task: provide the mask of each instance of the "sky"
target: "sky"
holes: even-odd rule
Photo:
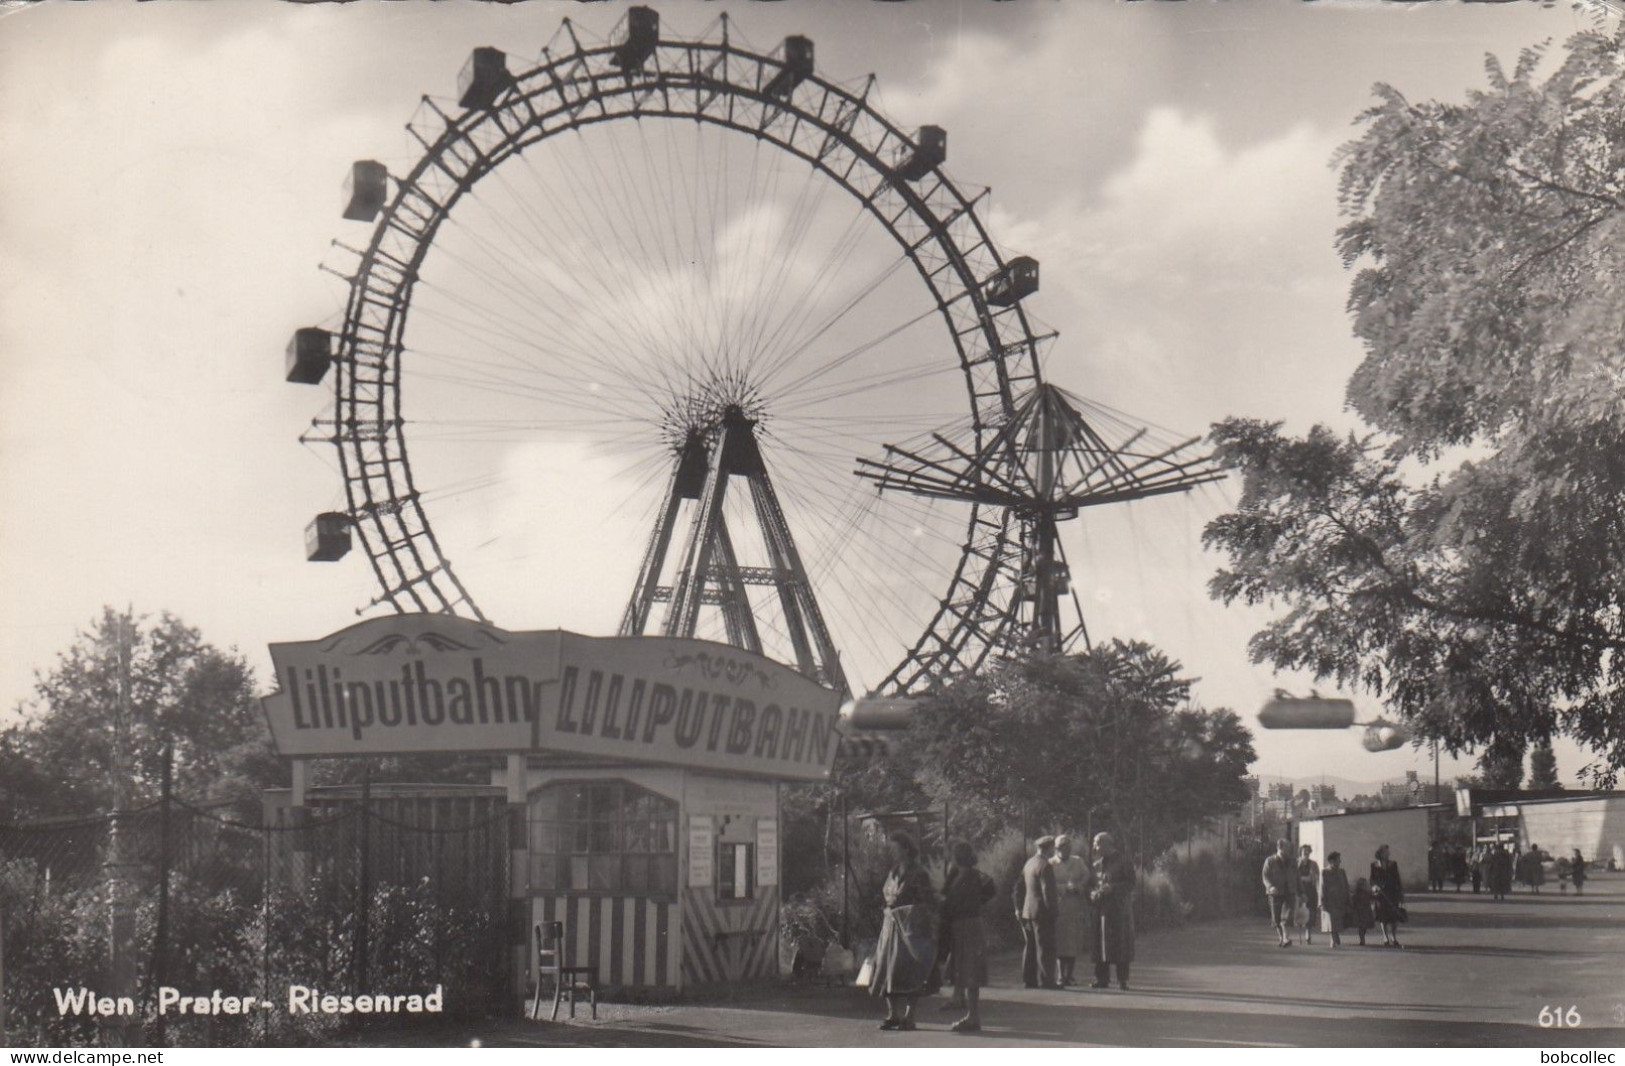
[[[352,160],[378,159],[399,173],[419,154],[404,126],[424,94],[446,99],[471,48],[496,45],[523,67],[570,17],[590,36],[606,37],[626,5],[423,3],[280,4],[264,1],[45,3],[0,13],[0,710],[2,721],[104,604],[174,612],[269,675],[268,643],[313,638],[349,625],[377,592],[360,551],[336,565],[304,562],[301,535],[311,516],[343,501],[331,449],[300,444],[324,393],[282,381],[283,348],[294,328],[335,321],[345,284],[317,267],[345,262],[331,242],[362,243],[368,231],[339,218],[340,184]],[[1343,385],[1362,355],[1343,309],[1350,277],[1335,256],[1335,154],[1381,81],[1416,99],[1456,99],[1483,82],[1483,60],[1593,25],[1583,12],[1532,4],[908,2],[658,3],[667,36],[699,36],[726,10],[737,34],[765,51],[793,32],[815,40],[819,73],[842,84],[877,75],[876,106],[906,128],[932,122],[949,130],[949,171],[965,187],[991,186],[985,218],[1002,251],[1040,259],[1043,288],[1025,306],[1058,335],[1042,365],[1046,380],[1185,438],[1232,414],[1353,429]],[[430,512],[491,619],[510,628],[613,629],[649,528],[651,459],[631,478],[609,421],[575,441],[556,426],[529,439],[423,440],[422,470],[447,482],[469,468],[478,485]],[[1220,560],[1202,551],[1200,529],[1235,499],[1231,486],[1089,513],[1062,532],[1092,635],[1152,640],[1183,663],[1202,705],[1232,707],[1248,721],[1277,686],[1304,692],[1313,682],[1249,663],[1245,641],[1268,614],[1214,604],[1203,587]],[[887,655],[841,589],[883,581],[887,545],[840,549],[785,433],[781,482],[826,587],[836,644]],[[1371,782],[1434,769],[1427,751],[1364,752],[1356,734],[1259,733],[1257,772],[1310,781],[1323,774]],[[854,396],[845,413],[890,414],[902,436],[927,426],[944,394],[923,383],[915,394]],[[593,313],[624,321],[629,305],[670,306],[682,293],[647,294],[658,272],[621,249],[626,285]],[[764,247],[784,234],[782,217],[710,209],[724,234],[713,247]],[[465,402],[426,373],[406,382],[449,419]],[[890,439],[878,428],[828,442],[840,463]],[[819,223],[785,268],[792,282],[831,228]],[[933,341],[911,328],[877,353],[897,360]],[[501,411],[550,418],[524,394],[494,398]],[[1587,756],[1560,742],[1559,775],[1570,781]],[[501,200],[486,204],[485,233],[505,237]],[[873,308],[848,341],[891,321]],[[1370,696],[1350,692],[1365,719],[1382,711]],[[1472,761],[1443,760],[1447,779]],[[849,274],[865,277],[860,243]],[[561,190],[541,210],[564,211]]]

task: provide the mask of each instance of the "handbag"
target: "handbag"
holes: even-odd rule
[[[855,986],[861,988],[869,988],[874,980],[875,968],[875,957],[872,951],[865,959],[855,981]]]
[[[832,944],[826,951],[820,967],[820,972],[822,976],[843,977],[852,970],[854,961],[853,952],[837,944]],[[872,957],[869,963],[872,970]]]
[[[1399,905],[1397,908],[1399,922],[1404,923],[1408,922],[1408,911],[1403,905]]]

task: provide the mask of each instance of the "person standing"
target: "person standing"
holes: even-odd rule
[[[1035,842],[1035,852],[1024,865],[1012,893],[1016,916],[1023,932],[1023,981],[1026,988],[1059,988],[1055,959],[1055,927],[1057,915],[1058,888],[1051,860],[1054,854],[1054,837],[1045,835]]]
[[[1462,847],[1458,846],[1451,851],[1449,863],[1451,880],[1455,885],[1457,893],[1461,892],[1463,885],[1468,878],[1468,862],[1466,850]]]
[[[1133,871],[1126,857],[1120,853],[1110,833],[1103,832],[1096,835],[1088,885],[1093,914],[1091,923],[1092,951],[1095,973],[1094,988],[1108,987],[1111,967],[1115,966],[1120,989],[1127,991],[1130,967],[1134,956],[1134,933],[1132,907]]]
[[[1487,877],[1489,890],[1494,901],[1499,901],[1508,897],[1512,892],[1514,867],[1512,856],[1504,842],[1493,846],[1488,854],[1487,865]]]
[[[1475,846],[1471,854],[1469,866],[1473,894],[1480,894],[1486,872],[1488,857],[1486,849],[1481,846]]]
[[[1373,914],[1372,895],[1367,878],[1358,878],[1353,889],[1351,905],[1352,919],[1357,932],[1359,945],[1366,946],[1366,933],[1376,923]]]
[[[1318,919],[1320,878],[1319,865],[1312,860],[1312,846],[1305,844],[1300,847],[1300,856],[1295,873],[1294,924],[1301,928],[1304,945],[1310,944],[1312,937],[1312,928]]]
[[[1577,896],[1583,894],[1583,887],[1588,875],[1588,866],[1579,849],[1575,848],[1570,859],[1571,876]]]
[[[1342,869],[1340,853],[1332,850],[1326,857],[1326,866],[1322,874],[1320,890],[1320,918],[1323,931],[1330,933],[1332,949],[1341,947],[1340,931],[1347,926],[1352,904],[1351,891],[1346,872]]]
[[[1374,917],[1384,936],[1384,946],[1398,948],[1402,947],[1397,934],[1397,926],[1406,920],[1403,889],[1398,864],[1390,858],[1390,847],[1384,843],[1377,850],[1370,868],[1370,884]]]
[[[935,962],[935,944],[932,936],[936,899],[930,876],[920,862],[918,847],[908,835],[899,831],[889,838],[894,863],[882,888],[884,911],[881,931],[877,942],[871,994],[885,996],[888,1014],[879,1027],[883,1030],[911,1031],[917,1028],[912,1017],[915,998],[920,995]]]
[[[1088,924],[1088,903],[1085,895],[1090,874],[1090,863],[1073,852],[1069,835],[1056,836],[1056,854],[1052,861],[1058,889],[1055,947],[1060,969],[1059,983],[1064,986],[1073,984],[1076,957],[1083,950]]]
[[[1427,855],[1429,890],[1435,892],[1442,891],[1445,875],[1445,866],[1446,862],[1444,850],[1441,844],[1435,843],[1429,846]]]
[[[988,983],[984,926],[981,909],[998,893],[992,879],[977,868],[977,857],[968,842],[961,841],[954,844],[952,851],[954,861],[945,879],[942,896],[942,920],[951,930],[948,975],[955,987],[954,1000],[963,1000],[968,1013],[951,1027],[954,1032],[980,1032],[979,989]]]
[[[1540,894],[1541,886],[1545,883],[1544,856],[1536,844],[1531,843],[1527,858],[1527,879],[1533,893]]]
[[[1261,872],[1272,922],[1279,936],[1279,946],[1283,948],[1290,947],[1291,943],[1287,928],[1293,910],[1293,887],[1295,876],[1292,867],[1292,845],[1288,839],[1282,838],[1277,840],[1277,851],[1266,858]]]

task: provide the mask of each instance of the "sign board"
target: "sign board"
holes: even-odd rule
[[[756,858],[757,867],[756,876],[757,885],[763,887],[778,885],[778,836],[776,820],[764,818],[757,820]]]
[[[370,619],[321,640],[270,645],[280,690],[261,700],[279,754],[294,757],[461,752],[563,752],[790,780],[826,779],[839,743],[839,695],[779,663],[728,645],[692,639],[649,637],[592,638],[562,631],[509,632],[454,616],[418,614]]]
[[[708,888],[712,886],[715,863],[715,835],[712,816],[707,815],[691,815],[689,821],[688,862],[688,886],[696,888]]]

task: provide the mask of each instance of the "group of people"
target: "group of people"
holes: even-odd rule
[[[884,913],[869,980],[870,992],[884,997],[888,1008],[881,1030],[913,1030],[915,999],[943,980],[955,986],[947,1008],[966,1011],[951,1027],[956,1033],[981,1030],[979,992],[988,982],[983,908],[999,893],[993,879],[977,868],[977,857],[968,843],[956,842],[939,899],[913,839],[903,832],[890,837],[893,863],[882,890]],[[1134,883],[1133,868],[1108,832],[1095,835],[1089,858],[1074,853],[1070,836],[1040,836],[1014,884],[1011,898],[1023,937],[1022,976],[1026,988],[1061,989],[1073,983],[1076,960],[1087,951],[1095,967],[1092,988],[1108,988],[1114,967],[1119,988],[1127,990],[1135,940],[1131,903]],[[1339,852],[1331,851],[1322,870],[1307,843],[1297,849],[1284,837],[1262,866],[1262,882],[1281,949],[1293,946],[1293,929],[1307,946],[1316,926],[1329,935],[1331,948],[1342,947],[1341,932],[1353,926],[1363,946],[1369,929],[1379,928],[1385,947],[1401,948],[1398,929],[1408,919],[1400,871],[1386,843],[1377,849],[1367,875],[1350,883]],[[1547,857],[1535,846],[1516,856],[1505,843],[1475,850],[1431,848],[1428,877],[1434,890],[1441,890],[1446,875],[1460,887],[1470,876],[1476,893],[1484,881],[1497,900],[1508,896],[1515,878],[1539,892]],[[1578,850],[1557,865],[1564,890],[1571,879],[1579,895],[1587,878],[1587,864]]]
[[[975,851],[965,842],[955,843],[939,901],[913,838],[902,832],[890,837],[893,864],[882,889],[884,913],[869,980],[870,993],[885,997],[887,1013],[879,1028],[889,1031],[913,1031],[915,1002],[938,976],[955,987],[946,1009],[963,1009],[966,1013],[950,1027],[957,1033],[981,1030],[979,991],[988,983],[984,907],[997,896],[997,885],[977,867]],[[1110,833],[1096,834],[1089,859],[1073,853],[1070,836],[1040,836],[1013,887],[1012,904],[1023,935],[1023,981],[1027,988],[1062,988],[1072,983],[1076,959],[1087,950],[1095,966],[1094,988],[1106,988],[1114,966],[1120,989],[1126,989],[1135,946],[1131,907],[1134,872]]]
[[[1494,899],[1499,900],[1510,896],[1515,882],[1524,885],[1531,893],[1538,894],[1546,881],[1545,865],[1552,857],[1532,842],[1527,852],[1517,852],[1507,843],[1478,845],[1470,854],[1465,848],[1437,844],[1429,849],[1429,882],[1433,891],[1442,891],[1447,876],[1456,886],[1458,893],[1469,879],[1475,894],[1486,886]],[[1561,892],[1566,893],[1571,881],[1577,894],[1582,894],[1590,866],[1577,847],[1570,856],[1558,859],[1554,864]]]
[[[1357,878],[1351,888],[1338,851],[1328,853],[1324,870],[1315,862],[1311,845],[1302,845],[1295,856],[1290,840],[1278,839],[1277,848],[1263,863],[1262,879],[1273,925],[1279,937],[1279,947],[1288,948],[1294,943],[1289,930],[1296,929],[1304,944],[1310,944],[1315,925],[1330,936],[1330,947],[1341,948],[1341,933],[1352,925],[1357,931],[1359,945],[1366,945],[1366,933],[1375,926],[1381,929],[1384,947],[1401,948],[1397,927],[1408,919],[1398,864],[1391,857],[1388,844],[1378,847],[1367,877]]]

